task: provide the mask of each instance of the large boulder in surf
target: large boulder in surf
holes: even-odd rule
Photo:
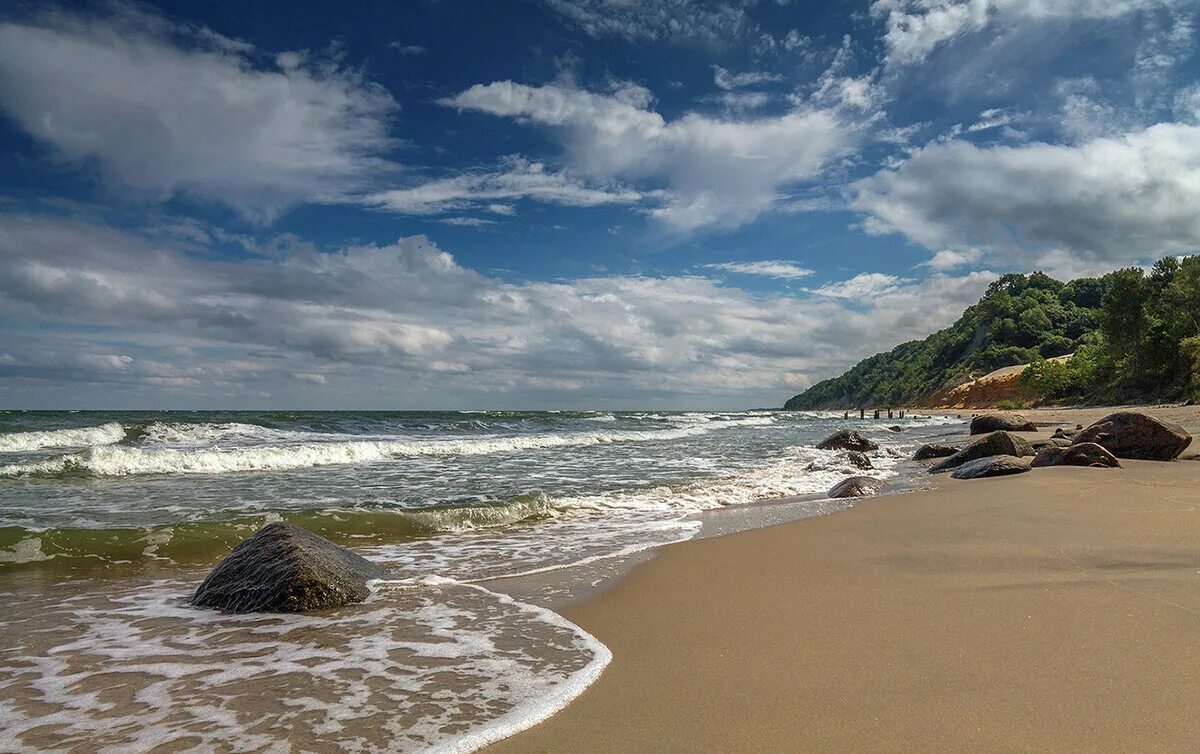
[[[840,482],[828,491],[827,495],[831,498],[843,498],[869,496],[876,494],[884,489],[885,485],[881,480],[863,476],[853,476]]]
[[[1094,443],[1102,446],[1118,458],[1167,461],[1178,457],[1191,442],[1191,435],[1177,424],[1138,411],[1123,411],[1110,414],[1078,433],[1073,444]]]
[[[988,413],[973,417],[970,426],[970,435],[984,434],[1000,430],[1012,432],[1032,432],[1037,431],[1036,426],[1020,414],[1010,413]]]
[[[951,476],[956,479],[971,479],[1011,475],[1029,471],[1031,467],[1030,461],[1010,455],[998,455],[976,459],[965,463],[953,470]]]
[[[1052,446],[1041,449],[1031,462],[1032,467],[1040,467],[1064,465],[1089,467],[1112,468],[1120,467],[1119,461],[1105,448],[1095,443],[1081,443],[1065,447],[1056,447]]]
[[[930,473],[939,473],[952,470],[970,461],[987,457],[1005,455],[1018,457],[1034,455],[1032,447],[1028,441],[1005,431],[996,431],[984,436],[933,466],[929,468]]]
[[[860,469],[872,469],[873,465],[868,456],[861,452],[855,451],[850,451],[843,455],[850,464]]]
[[[847,450],[860,452],[878,450],[878,445],[854,430],[842,430],[831,435],[819,443],[816,447],[823,450]]]
[[[932,443],[923,445],[914,453],[913,460],[927,460],[951,456],[959,451],[961,447]]]
[[[265,527],[235,547],[208,576],[197,589],[191,601],[193,605],[214,608],[236,613],[262,612],[273,613],[293,613],[334,608],[365,600],[369,594],[368,581],[384,577],[385,571],[381,567],[349,550],[295,525],[279,521]]]

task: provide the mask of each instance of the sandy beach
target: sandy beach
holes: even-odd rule
[[[1083,750],[1192,751],[1200,735],[1200,644],[1200,462],[1183,460],[1169,463],[1123,461],[1123,469],[1047,468],[1013,477],[964,481],[933,477],[930,490],[866,500],[850,511],[749,532],[669,546],[604,593],[564,611],[565,616],[610,646],[615,658],[599,680],[563,711],[537,727],[495,745],[488,751]],[[1105,409],[1026,412],[1036,421],[1088,424]],[[1200,409],[1150,409],[1198,434]]]

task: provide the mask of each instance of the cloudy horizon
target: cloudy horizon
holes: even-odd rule
[[[392,409],[739,408],[771,406],[870,355],[948,325],[1002,273],[1040,270],[1066,279],[1200,249],[1200,81],[1195,29],[1200,3],[1184,0],[876,0],[855,5],[776,0],[546,0],[494,5],[463,0],[344,12],[303,5],[281,26],[266,8],[113,2],[9,8],[0,15],[0,408],[317,408]]]

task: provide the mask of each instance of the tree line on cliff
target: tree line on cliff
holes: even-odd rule
[[[1054,402],[1121,402],[1175,399],[1200,395],[1200,256],[1163,258],[1148,271],[1136,267],[1120,269],[1099,277],[1082,278],[1064,283],[1042,273],[1004,275],[991,284],[979,302],[968,308],[954,324],[919,341],[908,342],[864,360],[839,377],[822,381],[786,402],[785,409],[807,409],[913,405],[965,381],[1003,367],[1031,363],[1020,380],[1044,400]],[[1068,361],[1049,360],[1074,353]]]

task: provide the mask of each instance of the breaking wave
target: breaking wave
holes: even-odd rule
[[[525,450],[615,443],[664,441],[701,435],[719,429],[770,424],[770,417],[751,418],[660,430],[632,430],[594,433],[546,434],[490,438],[442,440],[351,440],[298,443],[280,446],[238,447],[218,449],[149,448],[103,445],[78,452],[26,463],[0,466],[0,477],[77,475],[98,477],[149,474],[215,474],[261,471],[275,471],[331,465],[366,464],[394,458],[427,456],[436,457],[481,455]]]
[[[26,452],[46,448],[96,446],[108,445],[120,442],[125,439],[125,431],[120,423],[111,422],[98,426],[53,430],[22,432],[0,434],[0,452]]]

